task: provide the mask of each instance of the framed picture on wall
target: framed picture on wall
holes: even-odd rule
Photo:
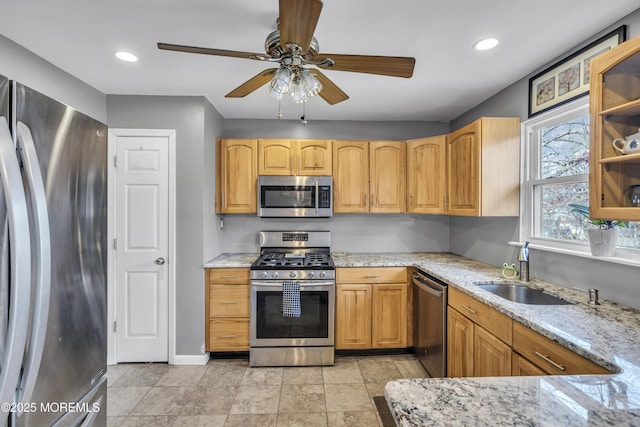
[[[589,68],[590,60],[623,42],[626,38],[626,26],[623,25],[546,69],[529,79],[529,100],[528,115],[531,117],[588,94],[589,88]]]

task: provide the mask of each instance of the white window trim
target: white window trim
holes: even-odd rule
[[[537,176],[536,165],[532,165],[532,149],[539,147],[532,147],[532,135],[535,129],[539,127],[541,123],[564,116],[573,117],[577,114],[589,114],[589,97],[584,97],[551,111],[542,114],[521,123],[521,139],[522,143],[521,160],[521,174],[520,181],[521,187],[519,233],[520,242],[508,242],[514,246],[523,246],[525,241],[530,241],[529,247],[534,249],[626,265],[635,266],[640,266],[640,251],[626,248],[617,248],[613,257],[598,257],[591,255],[589,244],[584,242],[558,240],[532,236],[537,219],[533,217],[533,184],[540,181],[532,180],[531,176]],[[581,178],[584,176],[578,175],[569,179]]]

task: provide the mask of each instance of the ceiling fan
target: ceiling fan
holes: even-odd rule
[[[322,0],[279,0],[279,9],[278,30],[270,33],[265,42],[265,54],[162,43],[157,44],[159,49],[183,52],[240,58],[279,63],[279,68],[266,69],[227,94],[227,98],[244,97],[271,81],[269,92],[279,100],[284,93],[291,93],[297,103],[307,99],[307,95],[318,95],[331,105],[347,100],[349,96],[317,69],[307,70],[303,66],[311,65],[324,69],[411,78],[416,60],[411,57],[402,57],[319,53],[318,41],[313,36],[323,5]],[[295,93],[298,89],[304,92]]]

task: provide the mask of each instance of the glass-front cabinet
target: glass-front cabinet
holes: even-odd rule
[[[640,37],[636,37],[591,60],[590,83],[590,105],[591,127],[590,154],[590,208],[592,218],[636,221],[640,220]]]

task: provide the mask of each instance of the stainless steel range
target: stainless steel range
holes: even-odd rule
[[[250,361],[250,366],[293,366],[334,365],[335,278],[335,267],[330,255],[330,232],[325,231],[260,232],[260,255],[251,267]]]

